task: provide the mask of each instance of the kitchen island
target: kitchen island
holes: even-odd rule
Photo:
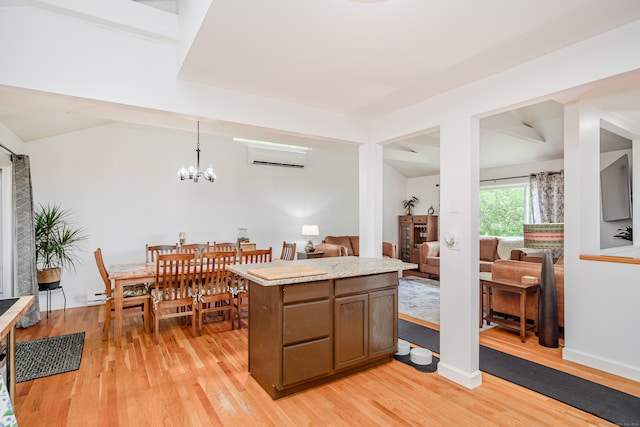
[[[406,269],[416,269],[416,265],[393,259],[375,259],[355,257],[331,257],[292,261],[279,261],[263,264],[238,264],[228,266],[229,270],[249,280],[249,372],[274,399],[392,360],[397,344],[398,273]]]

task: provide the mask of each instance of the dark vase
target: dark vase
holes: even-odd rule
[[[557,297],[554,267],[551,250],[545,250],[543,255],[541,275],[540,292],[538,304],[538,312],[539,344],[546,347],[555,348],[559,347],[558,340],[558,318]]]

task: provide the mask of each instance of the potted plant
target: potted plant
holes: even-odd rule
[[[58,205],[40,205],[34,213],[35,243],[36,252],[37,274],[39,286],[51,289],[59,287],[62,268],[75,268],[75,263],[78,262],[77,251],[80,247],[81,242],[87,238],[82,229],[74,226],[70,216],[70,211],[63,209]]]
[[[618,228],[618,234],[614,235],[613,237],[622,239],[624,240],[633,241],[632,230],[632,226],[624,226],[626,227]]]
[[[416,196],[412,196],[410,199],[406,200],[403,201],[403,205],[406,210],[407,208],[407,215],[412,215],[412,210],[415,205],[419,200]]]

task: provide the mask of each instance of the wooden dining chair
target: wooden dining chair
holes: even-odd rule
[[[238,243],[236,242],[215,242],[215,240],[213,244],[209,246],[209,250],[212,251],[224,251],[222,252],[238,251]]]
[[[233,298],[230,292],[230,286],[233,280],[233,273],[227,270],[227,266],[236,263],[236,251],[230,251],[226,252],[218,251],[211,251],[202,253],[201,263],[200,280],[200,291],[198,295],[197,313],[199,330],[201,334],[203,323],[208,312],[224,312],[224,318],[228,317],[231,321],[231,329],[234,329],[233,304]]]
[[[296,251],[296,243],[288,243],[285,241],[283,242],[282,251],[280,257],[281,260],[293,260],[295,259]]]
[[[155,285],[152,291],[153,303],[151,313],[154,318],[155,343],[158,344],[159,324],[160,319],[183,317],[190,318],[192,329],[192,336],[196,336],[196,299],[199,292],[199,285],[196,279],[195,253],[159,254],[156,263],[156,270]]]
[[[209,248],[209,243],[194,243],[192,244],[185,244],[178,247],[178,253],[195,253],[197,259],[200,259],[203,252],[207,251]]]
[[[125,287],[123,294],[123,318],[142,316],[145,332],[149,332],[150,318],[150,295],[145,285],[130,285]],[[111,282],[108,276],[108,272],[105,267],[102,255],[101,248],[97,248],[94,252],[96,262],[100,275],[104,282],[106,298],[105,305],[105,319],[103,327],[103,340],[108,340],[112,315],[115,311],[114,301],[114,291],[111,285]]]
[[[170,245],[152,245],[146,244],[146,263],[152,263],[157,261],[158,255],[165,254],[170,254],[178,252],[178,244]]]
[[[236,313],[238,324],[238,329],[241,329],[241,311],[243,307],[248,307],[249,301],[249,291],[248,280],[236,274],[234,282],[236,287],[232,291],[234,298],[234,308]],[[240,251],[239,258],[239,262],[243,264],[267,263],[272,261],[272,247],[268,249],[261,249]]]

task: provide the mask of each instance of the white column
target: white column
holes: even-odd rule
[[[479,120],[462,114],[457,116],[449,116],[442,122],[440,130],[440,155],[441,173],[440,178],[441,210],[440,221],[441,241],[440,288],[441,292],[440,307],[440,340],[441,360],[438,367],[438,374],[471,389],[478,386],[483,382],[479,366],[479,183]],[[444,243],[444,238],[447,234],[455,236],[455,243],[450,246]]]
[[[359,210],[359,257],[382,258],[382,230],[383,226],[382,215],[383,181],[383,163],[382,146],[371,143],[359,145]]]

